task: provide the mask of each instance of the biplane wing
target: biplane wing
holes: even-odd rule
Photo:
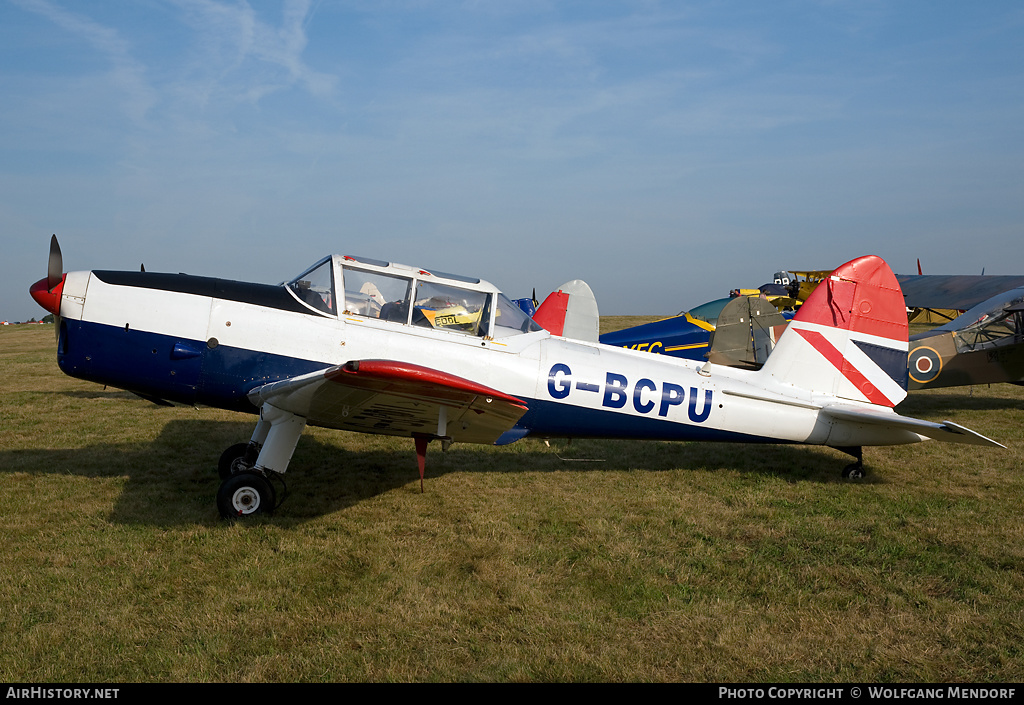
[[[786,270],[798,279],[803,278],[803,279],[817,282],[829,276],[834,270]]]

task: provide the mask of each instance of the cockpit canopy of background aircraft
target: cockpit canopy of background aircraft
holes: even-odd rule
[[[933,335],[939,331],[953,332],[958,352],[966,352],[1013,343],[1020,343],[1024,333],[1024,286],[996,295],[972,308],[947,324],[931,329],[926,333],[915,335],[914,339]]]
[[[702,304],[688,311],[684,311],[679,314],[681,316],[688,313],[692,317],[713,325],[716,323],[718,318],[725,306],[732,302],[735,297],[726,297]]]
[[[377,260],[337,255],[323,259],[285,285],[304,304],[321,315],[336,317],[340,315],[357,316],[401,324],[448,331],[479,337],[493,338],[544,330],[492,285],[479,279],[419,269]]]

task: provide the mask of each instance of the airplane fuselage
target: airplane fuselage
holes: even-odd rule
[[[323,258],[294,279],[276,286],[176,274],[102,271],[62,273],[62,254],[54,235],[45,277],[29,287],[32,298],[58,319],[58,364],[69,375],[125,389],[158,403],[181,402],[259,414],[250,439],[225,448],[218,461],[217,508],[224,518],[271,512],[277,507],[277,490],[306,425],[413,438],[422,486],[429,442],[507,444],[528,436],[820,444],[843,449],[857,459],[842,472],[845,478],[863,477],[862,446],[914,443],[928,438],[987,446],[1001,445],[961,425],[901,417],[892,408],[906,396],[907,326],[900,289],[884,260],[870,255],[845,263],[808,299],[762,367],[756,371],[641,352],[551,334],[552,329],[590,339],[597,312],[558,298],[546,318],[548,331],[487,281],[360,257],[336,255]],[[584,285],[558,295],[584,295],[590,290]]]
[[[70,375],[130,390],[148,398],[252,412],[258,411],[247,395],[258,386],[358,360],[376,359],[409,361],[499,389],[524,401],[529,409],[503,443],[528,435],[544,437],[595,437],[826,444],[838,447],[917,442],[922,437],[908,431],[820,418],[817,395],[791,386],[765,387],[765,379],[748,371],[715,366],[708,369],[696,362],[552,336],[544,330],[491,338],[349,314],[324,315],[305,306],[285,287],[169,274],[97,271],[68,273],[63,289],[58,356],[60,368]],[[394,418],[381,415],[329,424],[336,428],[395,435]]]

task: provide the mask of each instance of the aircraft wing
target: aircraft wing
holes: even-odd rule
[[[1003,445],[967,428],[949,421],[938,423],[902,416],[886,409],[864,407],[841,404],[833,404],[822,408],[821,413],[842,420],[870,424],[886,425],[893,428],[901,428],[935,440],[957,443],[980,445],[1005,448]]]
[[[896,275],[904,296],[906,306],[912,308],[949,309],[966,310],[1004,291],[1024,286],[1024,276],[982,275]]]
[[[492,444],[514,425],[527,410],[526,403],[515,397],[455,375],[409,363],[386,360],[361,360],[261,386],[249,393],[249,400],[257,406],[267,403],[305,418],[312,425],[386,435],[439,437],[461,442]]]
[[[834,270],[786,270],[795,276],[799,277],[803,277],[808,280],[814,280],[816,281],[824,279],[831,275]]]

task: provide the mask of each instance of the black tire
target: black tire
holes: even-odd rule
[[[221,484],[217,494],[217,505],[221,515],[226,518],[237,518],[261,514],[269,514],[274,511],[276,500],[276,493],[269,481],[260,474],[250,471],[242,471],[232,475]]]
[[[865,477],[866,473],[862,465],[855,463],[846,467],[843,472],[843,476],[845,479],[858,480]]]
[[[231,446],[224,451],[220,457],[218,464],[218,473],[221,480],[226,480],[234,474],[242,471],[249,470],[252,466],[252,462],[246,458],[250,443],[239,443]]]

